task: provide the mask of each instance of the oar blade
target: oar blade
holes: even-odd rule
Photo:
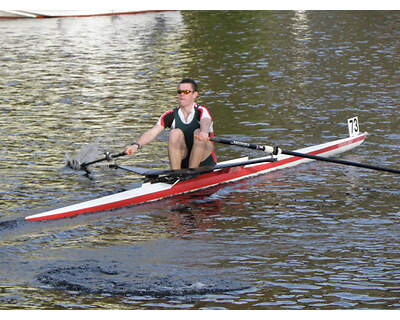
[[[72,159],[67,161],[67,165],[65,165],[73,170],[77,170],[76,171],[82,170],[81,164],[80,164],[78,160],[74,159]]]

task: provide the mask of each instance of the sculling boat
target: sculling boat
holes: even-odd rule
[[[123,207],[159,200],[164,198],[191,192],[263,174],[273,171],[290,167],[313,160],[321,160],[376,169],[377,167],[354,163],[348,161],[326,157],[342,153],[358,146],[365,140],[367,134],[358,132],[358,120],[357,123],[357,130],[350,133],[349,137],[318,145],[304,148],[292,152],[273,147],[260,146],[215,138],[214,141],[266,151],[269,155],[265,157],[255,159],[241,158],[219,163],[213,167],[203,167],[195,169],[169,170],[148,170],[143,168],[127,167],[114,165],[114,167],[145,176],[141,187],[69,206],[26,217],[25,219],[30,221],[37,220],[55,219],[75,216],[80,214],[111,210]]]

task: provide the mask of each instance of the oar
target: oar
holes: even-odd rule
[[[177,176],[187,176],[205,173],[220,169],[235,167],[244,166],[254,164],[269,162],[274,162],[277,160],[272,157],[265,157],[256,159],[225,163],[220,163],[213,166],[206,166],[195,168],[187,168],[175,170],[168,169],[166,170],[153,170],[135,167],[122,166],[113,164],[109,168],[121,169],[141,175],[148,177],[157,177],[162,175]]]
[[[233,145],[264,151],[275,155],[280,154],[284,154],[298,157],[303,158],[307,158],[315,160],[341,164],[370,169],[375,170],[388,172],[393,173],[400,174],[400,170],[389,168],[372,165],[365,164],[339,159],[325,157],[303,153],[282,149],[281,149],[276,146],[263,146],[255,144],[248,143],[232,140],[224,139],[216,137],[213,137],[208,140],[215,142],[224,144]]]
[[[125,151],[117,154],[114,154],[110,152],[106,152],[104,157],[100,159],[95,160],[88,162],[84,162],[80,164],[77,160],[73,159],[72,161],[68,161],[67,166],[74,170],[83,170],[87,172],[88,172],[87,166],[104,161],[110,161],[115,158],[121,157],[126,155]]]

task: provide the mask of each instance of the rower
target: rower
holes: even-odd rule
[[[157,123],[150,129],[144,132],[138,140],[125,148],[125,154],[132,155],[141,147],[151,142],[165,129],[170,128],[168,147],[168,152],[171,169],[176,170],[183,168],[196,168],[200,166],[209,166],[215,165],[217,161],[213,145],[209,138],[214,136],[212,118],[207,108],[195,102],[198,95],[198,85],[193,79],[183,79],[178,85],[178,107],[170,110],[161,115]],[[195,140],[194,136],[198,137]]]

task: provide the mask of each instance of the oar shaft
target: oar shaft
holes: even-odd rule
[[[383,171],[400,174],[400,170],[399,170],[377,166],[354,162],[340,159],[324,157],[315,155],[301,153],[292,151],[286,150],[283,149],[281,153],[283,154],[290,155],[303,158],[307,158],[315,160],[341,164],[347,165],[364,168],[375,170]]]
[[[292,151],[281,149],[275,146],[262,146],[255,144],[241,142],[234,140],[225,139],[214,137],[210,138],[210,142],[211,141],[224,144],[233,145],[264,151],[275,155],[280,153],[293,156],[328,162],[341,164],[370,169],[375,170],[388,172],[393,173],[400,174],[400,170],[389,168],[366,164],[349,161],[340,159],[332,158],[325,157]]]
[[[92,161],[91,162],[83,163],[81,165],[82,168],[86,168],[88,166],[99,162],[106,161],[106,160],[109,161],[114,158],[121,157],[121,156],[125,156],[127,154],[124,152],[123,152],[116,154],[110,153],[106,153],[106,156],[103,158]]]

